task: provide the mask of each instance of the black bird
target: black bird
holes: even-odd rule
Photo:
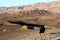
[[[39,27],[40,28],[40,32],[39,32],[40,34],[45,32],[45,28],[44,25],[38,25],[38,24],[30,24],[30,23],[26,23],[22,21],[16,21],[15,23],[14,21],[7,21],[14,24],[19,24],[19,25],[27,25],[28,27],[27,27],[28,29],[34,29],[34,27]],[[41,27],[41,28],[40,28]]]
[[[31,26],[35,27],[33,26],[38,27],[42,26],[41,25],[35,24],[26,23],[22,21],[14,21],[16,22],[12,21],[7,21],[14,24],[24,25]]]

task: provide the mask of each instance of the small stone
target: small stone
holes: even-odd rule
[[[20,30],[27,30],[27,26],[25,25],[21,27],[20,26]]]
[[[5,32],[8,30],[4,29],[1,31]]]

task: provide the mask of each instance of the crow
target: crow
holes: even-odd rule
[[[44,25],[33,24],[22,22],[24,21],[15,21],[17,22],[11,21],[7,21],[14,24],[24,25],[29,26],[26,28],[30,29],[34,29],[34,27],[39,27],[40,29],[40,33],[39,31],[40,34],[45,32],[45,28]]]

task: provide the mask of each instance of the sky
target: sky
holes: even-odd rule
[[[50,2],[54,0],[0,0],[0,6],[8,7],[11,6],[18,6],[25,5],[32,4],[40,2]]]

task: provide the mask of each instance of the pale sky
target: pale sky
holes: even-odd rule
[[[32,4],[40,2],[50,2],[54,0],[0,0],[0,6],[8,7],[11,6],[16,6],[25,5]]]

